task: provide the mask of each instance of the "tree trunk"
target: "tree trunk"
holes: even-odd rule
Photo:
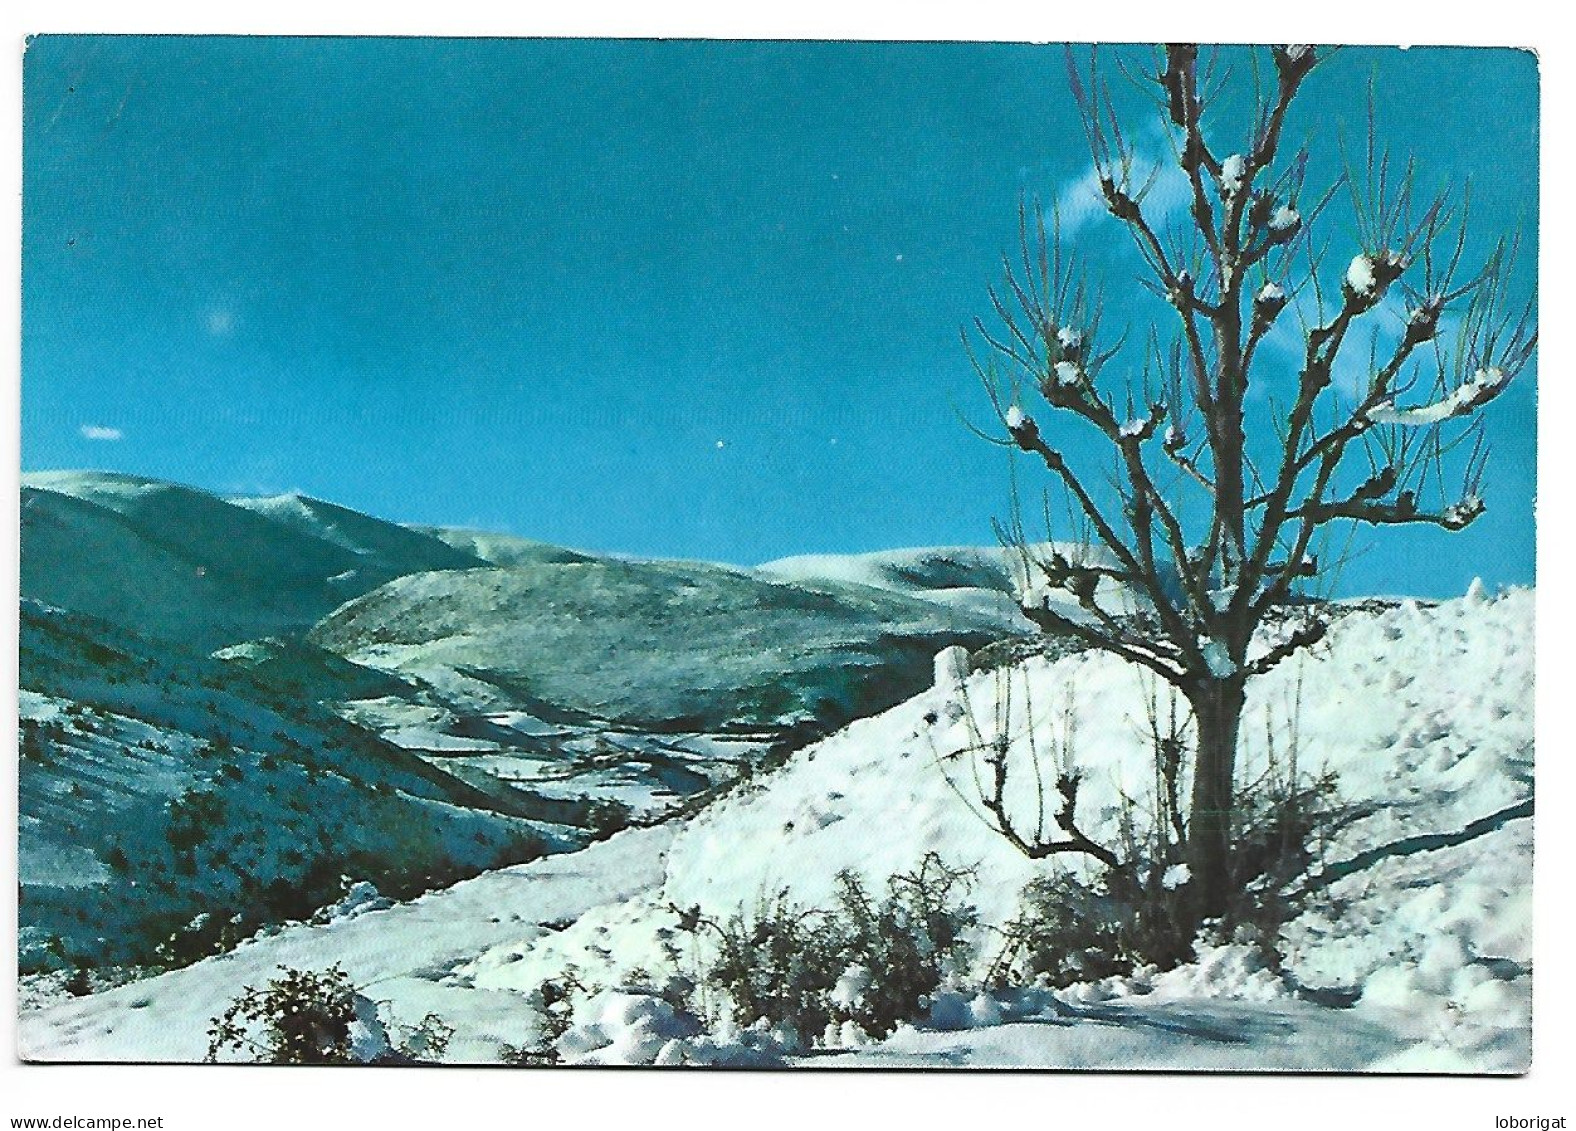
[[[1188,858],[1193,926],[1202,920],[1222,915],[1228,906],[1230,877],[1229,857],[1233,819],[1233,787],[1236,752],[1245,694],[1241,679],[1211,680],[1187,695],[1195,717],[1197,743],[1188,826]]]

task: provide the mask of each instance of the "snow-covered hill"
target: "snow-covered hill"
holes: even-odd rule
[[[256,637],[304,630],[338,605],[397,576],[417,571],[478,567],[482,562],[434,538],[389,523],[298,496],[232,501],[186,486],[119,474],[92,472],[46,472],[23,475],[21,543],[21,595],[96,617],[171,647],[203,652]]]
[[[815,1066],[1000,1066],[1517,1072],[1530,1058],[1533,593],[1519,590],[1441,603],[1353,609],[1317,652],[1258,681],[1251,704],[1245,775],[1293,750],[1306,771],[1333,770],[1354,817],[1322,847],[1309,903],[1281,934],[1282,971],[1266,970],[1251,947],[1225,942],[1166,975],[1140,973],[1057,991],[1026,986],[986,994],[964,986],[936,995],[929,1019],[875,1043],[840,1039],[811,1057]],[[192,1057],[201,1049],[192,1028],[220,1011],[242,982],[278,964],[319,967],[341,960],[396,1021],[412,1024],[431,1009],[457,1028],[452,1060],[493,1061],[533,1039],[539,1023],[531,992],[569,967],[607,991],[586,1001],[562,1047],[571,1061],[755,1063],[788,1055],[763,1034],[697,1030],[639,988],[668,962],[679,925],[674,908],[695,905],[720,916],[782,890],[801,906],[824,905],[842,868],[879,882],[931,852],[977,871],[973,898],[988,929],[1012,916],[1022,884],[1048,867],[1019,856],[970,810],[972,752],[1004,730],[1024,784],[1030,759],[1071,737],[1085,783],[1079,811],[1095,838],[1111,834],[1120,789],[1142,798],[1152,777],[1144,718],[1155,689],[1133,670],[1106,656],[1077,655],[966,675],[946,664],[935,687],[879,715],[857,721],[674,827],[656,827],[331,927],[302,927],[164,977],[27,1015],[20,1026],[24,1054],[42,1059]],[[150,1017],[168,1015],[183,1032],[152,1033]],[[380,939],[377,962],[364,957],[362,937]],[[1033,806],[1028,785],[1011,802]]]
[[[420,574],[401,578],[338,609],[310,632],[310,641],[361,664],[417,675],[472,710],[533,710],[538,704],[643,729],[714,730],[782,727],[803,721],[834,725],[890,705],[925,683],[932,653],[949,642],[975,647],[1020,630],[1021,620],[1011,608],[967,609],[871,587],[836,583],[796,584],[718,565],[584,557],[577,560],[517,560],[508,568]]]
[[[1262,772],[1274,746],[1283,762],[1293,740],[1306,771],[1334,770],[1342,799],[1367,815],[1343,828],[1323,850],[1324,891],[1284,935],[1287,981],[1270,975],[1229,948],[1165,978],[1165,997],[1265,995],[1291,1000],[1296,985],[1360,1004],[1356,1017],[1390,1030],[1386,1066],[1445,1070],[1518,1071],[1530,1056],[1532,713],[1531,591],[1514,591],[1492,601],[1476,596],[1430,608],[1410,601],[1384,612],[1354,612],[1337,623],[1326,648],[1257,682],[1246,728],[1244,778]],[[597,944],[613,953],[600,977],[615,985],[625,970],[658,962],[676,905],[723,915],[779,890],[803,906],[829,906],[837,873],[848,868],[876,885],[934,851],[979,873],[974,899],[986,924],[1005,924],[1026,881],[1050,866],[1026,860],[980,820],[968,764],[1003,729],[1009,736],[1020,789],[1011,803],[1033,817],[1032,748],[1046,758],[1070,732],[1085,776],[1078,813],[1095,839],[1113,839],[1120,790],[1143,798],[1151,777],[1144,712],[1156,688],[1143,674],[1105,655],[1086,654],[973,676],[960,686],[942,686],[807,749],[761,788],[737,791],[683,826],[670,850],[664,883],[642,900],[604,910],[545,940],[498,948],[469,967],[479,987],[525,989],[568,963],[585,970]],[[948,1039],[901,1039],[878,1055],[881,1061],[941,1064]],[[1024,1063],[1090,1065],[1042,1033],[1048,1042]],[[1132,997],[1145,985],[1117,983],[1088,988],[1077,1003]],[[1327,1065],[1316,1043],[1306,1048],[1304,1067]],[[1236,1066],[1285,1067],[1284,1061],[1253,1061],[1257,1048]],[[1170,1049],[1158,1064],[1191,1063]]]
[[[576,817],[575,809],[505,787],[479,788],[337,717],[315,701],[225,660],[176,653],[101,621],[24,599],[20,623],[20,968],[24,974],[89,970],[99,979],[120,977],[109,968],[187,961],[261,927],[304,916],[338,895],[341,875],[373,880],[390,892],[416,892],[481,870],[585,843],[586,832],[562,824]]]
[[[1087,615],[1065,591],[1045,585],[1040,565],[1056,554],[1084,564],[1116,565],[1111,557],[1098,547],[1062,542],[1037,544],[1029,547],[921,547],[842,555],[830,554],[804,555],[774,560],[757,568],[767,576],[807,586],[862,586],[898,594],[958,610],[996,617],[1020,632],[1033,632],[1032,625],[1021,614],[1020,605],[1050,605],[1077,621]],[[1096,592],[1101,605],[1115,614],[1131,613],[1136,607],[1132,594],[1123,586],[1103,578]]]
[[[547,562],[566,562],[587,561],[596,556],[552,544],[505,534],[453,527],[416,526],[412,528],[436,539],[491,566],[508,567],[520,565],[529,566]]]

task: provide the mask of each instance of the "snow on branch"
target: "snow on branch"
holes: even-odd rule
[[[1314,616],[1308,616],[1295,625],[1286,637],[1263,654],[1249,663],[1244,670],[1245,676],[1254,677],[1266,673],[1291,656],[1322,641],[1327,636],[1329,625],[1324,619]]]
[[[1361,308],[1365,309],[1378,303],[1390,285],[1402,275],[1409,263],[1408,257],[1402,253],[1393,251],[1383,251],[1373,255],[1360,254],[1353,258],[1344,277],[1343,288],[1347,295]]]
[[[1280,205],[1271,217],[1268,225],[1271,231],[1279,233],[1288,232],[1295,232],[1301,225],[1301,216],[1295,208],[1289,205]]]
[[[1409,426],[1430,426],[1467,415],[1494,399],[1509,383],[1511,375],[1496,366],[1477,370],[1472,377],[1441,399],[1429,404],[1406,408],[1396,408],[1392,400],[1386,400],[1367,410],[1365,417],[1370,423]]]

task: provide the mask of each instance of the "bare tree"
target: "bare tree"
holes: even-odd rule
[[[1124,340],[1102,345],[1100,324],[1109,304],[1061,237],[1059,218],[1035,206],[1020,211],[1021,253],[990,297],[1000,325],[975,322],[985,350],[969,349],[1013,446],[1039,459],[1093,554],[1032,547],[1018,520],[1007,537],[1054,600],[1030,599],[1023,612],[1047,632],[1068,635],[1150,670],[1177,689],[1191,710],[1193,739],[1184,841],[1194,919],[1221,914],[1231,895],[1235,758],[1249,681],[1324,638],[1329,620],[1300,590],[1331,567],[1319,554],[1334,529],[1422,524],[1460,531],[1484,512],[1481,484],[1487,448],[1477,415],[1529,361],[1537,343],[1531,303],[1513,310],[1507,294],[1516,241],[1503,238],[1469,270],[1465,198],[1417,193],[1413,167],[1375,149],[1371,99],[1366,157],[1347,162],[1348,172],[1310,201],[1304,191],[1309,151],[1283,152],[1283,129],[1299,90],[1328,53],[1297,45],[1235,54],[1174,43],[1156,51],[1151,70],[1127,75],[1151,93],[1170,140],[1172,171],[1146,160],[1120,122],[1096,59],[1068,66],[1104,204],[1136,246],[1144,271],[1120,304],[1137,317],[1146,304],[1158,314],[1138,350]],[[1218,147],[1214,108],[1230,83],[1251,81],[1253,110],[1244,139]],[[992,810],[1000,832],[1033,856],[1065,851],[1111,856],[1080,833],[1048,839],[1023,834],[1002,805]],[[1356,255],[1328,272],[1332,237],[1315,236],[1349,200]],[[1185,218],[1165,225],[1151,193],[1166,178],[1183,189]],[[1066,451],[1076,429],[1092,434],[1108,458],[1087,468]],[[1042,424],[1024,405],[1030,389],[1049,411]],[[1124,610],[1102,596],[1115,587],[1134,597]]]

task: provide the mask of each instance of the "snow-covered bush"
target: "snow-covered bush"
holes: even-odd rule
[[[577,1003],[586,995],[587,989],[573,968],[568,968],[559,977],[541,982],[532,993],[530,1003],[538,1019],[538,1030],[536,1044],[504,1048],[504,1060],[508,1063],[532,1066],[548,1066],[562,1063],[558,1043],[573,1025]]]
[[[595,991],[574,1012],[576,1023],[558,1037],[552,1048],[558,1059],[566,1063],[641,1065],[672,1062],[678,1048],[702,1035],[702,1025],[696,1017],[683,1008],[652,994],[620,988]],[[671,1047],[673,1052],[663,1055]]]
[[[1122,943],[1123,927],[1132,919],[1133,909],[1101,886],[1086,885],[1069,874],[1038,877],[1023,889],[1019,914],[1004,928],[1006,943],[990,972],[990,980],[1002,985],[1011,980],[1043,981],[1056,988],[1132,972],[1133,964]]]
[[[454,1027],[443,1020],[436,1013],[428,1012],[416,1026],[398,1025],[394,1027],[392,1055],[388,1059],[395,1063],[436,1063],[441,1061],[455,1033]]]
[[[260,990],[248,986],[210,1026],[207,1059],[212,1063],[229,1054],[237,1054],[240,1059],[274,1064],[353,1064],[352,1024],[357,1020],[355,988],[344,970],[336,965],[321,972],[280,967],[280,975]]]
[[[978,923],[974,907],[965,902],[973,873],[947,865],[933,852],[913,871],[890,877],[884,897],[875,899],[858,876],[847,870],[838,876],[835,906],[808,910],[791,902],[786,892],[759,902],[751,913],[741,909],[724,922],[705,917],[696,909],[680,912],[680,926],[706,942],[695,1002],[697,1014],[720,1014],[723,1022],[740,1030],[764,1030],[789,1047],[808,1047],[832,1034],[887,1035],[901,1022],[924,1016],[930,996],[944,985],[965,978],[972,956],[970,932]]]
[[[1017,979],[1043,982],[1057,988],[1131,974],[1145,967],[1165,971],[1194,959],[1197,945],[1249,945],[1268,968],[1279,968],[1277,944],[1283,925],[1295,916],[1310,888],[1306,879],[1320,855],[1324,839],[1347,814],[1336,798],[1334,775],[1326,774],[1312,780],[1267,775],[1238,793],[1239,851],[1232,861],[1233,897],[1223,914],[1194,932],[1185,900],[1190,874],[1175,835],[1161,822],[1140,836],[1138,808],[1129,801],[1124,817],[1126,857],[1088,879],[1062,871],[1033,879],[1021,893],[1019,914],[1004,928],[1006,943],[986,976],[996,985]]]
[[[697,994],[702,1013],[720,1013],[723,1019],[742,1029],[762,1023],[791,1033],[790,1043],[807,1043],[832,1023],[830,995],[845,967],[831,917],[826,911],[808,911],[790,901],[786,890],[771,898],[762,898],[750,913],[742,908],[724,922],[706,918],[696,909],[680,914],[680,926],[695,932],[710,931],[711,953],[701,973]]]
[[[945,984],[966,978],[973,950],[966,938],[979,921],[974,908],[964,902],[973,878],[971,871],[951,868],[936,853],[928,853],[914,872],[897,874],[889,879],[886,899],[874,902],[856,875],[848,871],[839,876],[837,917],[851,961],[842,974],[833,994],[834,1017],[841,1025],[851,1022],[869,1036],[886,1036],[900,1023],[923,1015],[929,997]]]
[[[319,972],[285,967],[262,990],[247,986],[209,1026],[208,1062],[226,1059],[278,1064],[411,1064],[440,1061],[456,1030],[434,1013],[428,1013],[417,1025],[388,1025],[377,1003],[362,994],[338,964]]]

